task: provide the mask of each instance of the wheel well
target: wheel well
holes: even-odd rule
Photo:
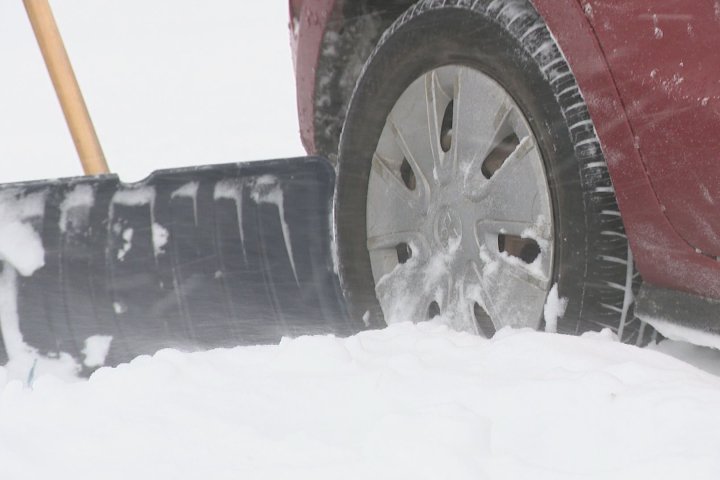
[[[323,35],[315,82],[314,113],[314,127],[316,152],[336,161],[338,143],[348,104],[357,79],[365,62],[385,30],[399,16],[414,3],[414,0],[339,0]]]

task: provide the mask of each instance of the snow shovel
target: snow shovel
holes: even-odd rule
[[[164,347],[187,349],[273,343],[285,336],[327,333],[347,336],[365,328],[362,322],[348,317],[331,254],[331,214],[335,172],[325,158],[309,157],[157,171],[139,183],[125,184],[109,171],[47,1],[24,0],[25,5],[85,171],[91,176],[0,185],[0,323],[2,335],[0,363],[19,359],[71,356],[86,373],[101,364],[112,365]],[[91,348],[97,338],[108,339],[110,349],[99,354]]]

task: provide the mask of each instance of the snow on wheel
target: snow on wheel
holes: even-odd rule
[[[632,286],[636,278],[607,169],[586,105],[567,63],[541,18],[527,1],[474,2],[426,0],[414,5],[386,31],[364,68],[353,94],[340,141],[335,213],[340,276],[352,313],[374,325],[403,320],[419,321],[439,315],[455,328],[490,336],[502,326],[545,328],[570,333],[612,327],[626,340],[636,340],[641,331],[639,321],[631,321]]]

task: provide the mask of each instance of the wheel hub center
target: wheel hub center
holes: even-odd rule
[[[453,207],[445,206],[439,209],[435,217],[434,224],[434,233],[435,241],[445,250],[458,245],[462,235],[462,223],[460,215],[459,216]]]

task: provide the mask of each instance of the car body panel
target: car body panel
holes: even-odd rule
[[[289,29],[296,79],[297,103],[301,140],[307,152],[316,152],[314,136],[315,92],[316,72],[324,34],[327,23],[335,6],[335,0],[290,0],[290,18]]]
[[[533,3],[545,20],[567,58],[584,96],[604,152],[636,264],[646,282],[662,287],[680,290],[702,296],[720,298],[720,264],[715,259],[700,253],[679,235],[664,213],[645,166],[623,102],[600,44],[587,17],[585,9],[579,0],[533,0]],[[634,39],[632,32],[628,32],[628,43]],[[683,192],[678,189],[675,195],[682,196]]]
[[[648,164],[634,130],[635,123],[643,121],[642,112],[671,111],[679,105],[669,103],[668,95],[644,95],[645,90],[627,90],[641,96],[637,100],[649,103],[631,116],[626,109],[626,89],[620,90],[599,39],[605,40],[605,35],[596,35],[589,17],[595,0],[589,5],[585,0],[531,0],[558,42],[570,65],[586,101],[604,152],[637,266],[645,281],[660,287],[679,290],[705,297],[720,298],[720,262],[706,252],[699,251],[692,242],[711,241],[713,236],[680,236],[681,212],[695,201],[706,207],[696,194],[704,191],[691,180],[658,179],[663,200],[653,188],[656,174],[661,176],[668,164],[681,157],[686,148],[681,141],[672,146],[673,155],[658,155],[658,146],[650,151],[657,154]],[[298,106],[301,134],[308,153],[314,153],[314,117],[315,71],[322,47],[323,30],[337,2],[333,0],[292,0],[310,13],[300,13],[300,28],[290,29],[298,37],[294,39],[298,93]],[[711,144],[702,149],[709,175],[715,172]],[[632,46],[636,40],[636,32],[624,30],[623,37],[612,37],[617,41],[623,41]],[[720,200],[716,184],[704,184],[710,193],[710,198]],[[695,85],[693,92],[702,92],[702,79],[686,81],[690,85]],[[664,0],[660,3],[647,0],[641,4],[676,4],[680,0]],[[656,135],[661,126],[670,124],[666,121],[648,130]],[[713,212],[700,209],[698,213],[717,219]],[[671,202],[677,204],[672,213],[664,211]],[[626,2],[605,1],[604,6],[620,5]],[[696,122],[706,117],[689,115]],[[667,154],[671,151],[668,143],[664,143]],[[683,131],[691,126],[675,126]],[[620,58],[619,68],[625,68]],[[310,20],[317,15],[320,21]],[[716,172],[714,182],[720,177]],[[673,225],[670,220],[680,222]]]
[[[704,253],[715,257],[720,256],[720,157],[720,48],[720,6],[711,0],[639,0],[628,2],[605,0],[584,0],[585,11],[603,49],[652,184],[666,215],[680,236]]]

